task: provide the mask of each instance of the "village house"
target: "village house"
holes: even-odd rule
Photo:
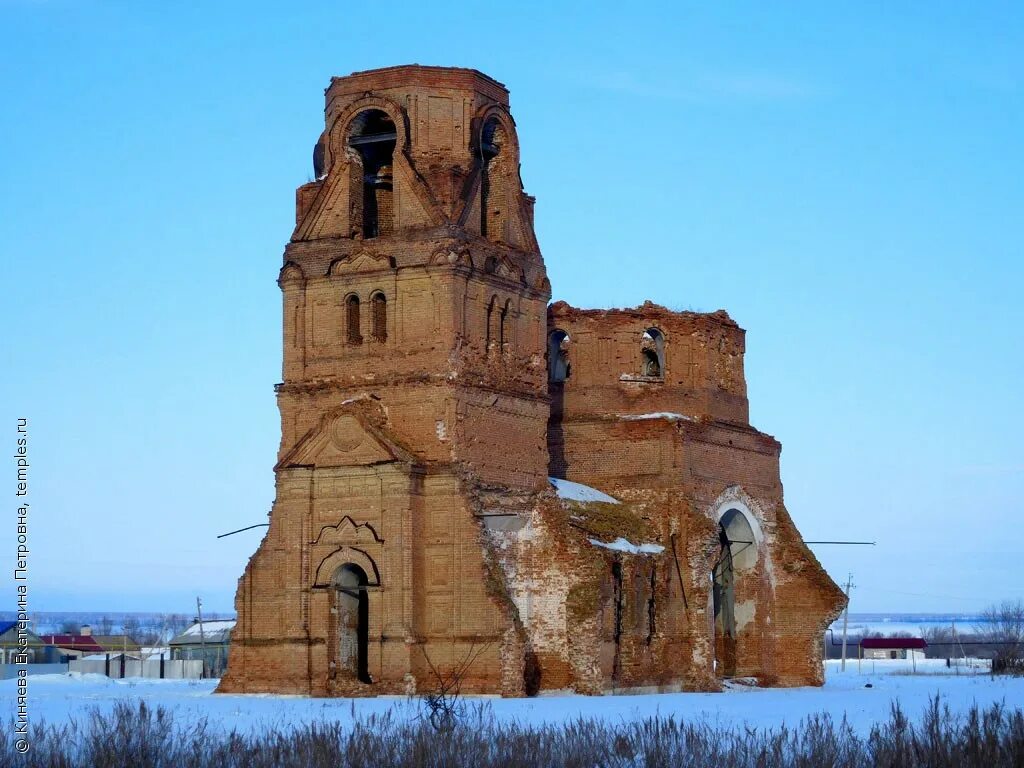
[[[139,644],[129,636],[124,634],[94,635],[89,625],[83,625],[78,633],[51,634],[39,636],[44,643],[58,648],[61,656],[60,661],[67,661],[96,654],[123,653],[138,655],[140,648]]]
[[[48,645],[36,634],[27,630],[23,635],[28,639],[24,646],[21,645],[17,621],[0,621],[0,664],[16,664],[16,656],[21,655],[23,648],[27,656],[27,663],[33,664],[54,663],[59,661],[59,651],[52,646]]]
[[[236,623],[235,620],[210,620],[201,622],[197,621],[171,640],[169,644],[171,660],[203,660],[205,673],[210,676],[219,677],[226,667],[232,631]]]

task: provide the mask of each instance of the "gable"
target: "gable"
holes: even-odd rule
[[[293,233],[292,241],[312,240],[329,237],[351,237],[354,228],[350,216],[352,206],[350,196],[353,192],[352,163],[346,158],[330,171]],[[395,229],[441,224],[444,220],[423,181],[419,178],[407,157],[403,154],[395,153],[392,170],[394,178],[395,206]]]
[[[339,174],[330,175],[322,184],[318,193],[300,222],[298,222],[292,237],[293,241],[307,240],[330,236],[347,236],[349,232],[349,183],[347,178]]]
[[[360,466],[397,461],[410,461],[412,457],[403,451],[377,428],[371,426],[356,413],[348,411],[330,413],[322,419],[320,425],[312,430],[279,462],[277,469],[292,467],[335,467]]]
[[[489,233],[488,239],[516,248],[534,251],[538,248],[533,232],[532,225],[524,209],[523,193],[517,172],[514,176],[492,179],[491,185],[492,191],[498,198],[503,200],[501,206],[503,213],[501,230]],[[476,234],[481,234],[482,196],[482,172],[478,169],[467,189],[465,202],[458,219],[459,225]]]
[[[333,276],[366,272],[373,272],[395,268],[392,258],[379,254],[364,250],[351,255],[340,258],[331,263],[327,273]]]

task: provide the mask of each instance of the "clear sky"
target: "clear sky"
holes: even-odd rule
[[[835,580],[855,575],[854,611],[972,611],[998,599],[1024,596],[1024,409],[1021,402],[1024,306],[1024,7],[1019,3],[860,3],[843,10],[833,3],[348,3],[162,3],[0,0],[0,245],[4,282],[0,454],[13,455],[15,417],[31,419],[31,606],[37,610],[190,610],[198,593],[211,610],[231,610],[236,581],[263,531],[216,540],[216,534],[264,520],[274,494],[272,468],[280,432],[272,386],[280,379],[280,296],[275,281],[294,216],[294,188],[311,178],[311,150],[323,126],[323,91],[332,75],[404,62],[475,67],[508,85],[519,130],[524,184],[537,197],[536,222],[555,297],[582,306],[633,306],[648,298],[676,309],[727,310],[748,331],[746,369],[753,425],[781,439],[786,503],[806,539],[877,539],[877,548],[816,548]],[[7,460],[8,505],[0,521],[4,572],[14,568],[13,460]],[[14,589],[6,576],[1,594],[10,607]]]

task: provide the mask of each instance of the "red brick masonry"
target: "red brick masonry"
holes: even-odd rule
[[[283,296],[283,382],[276,387],[283,426],[270,528],[239,582],[229,666],[219,691],[351,695],[431,691],[451,669],[462,669],[463,690],[520,695],[558,688],[594,694],[609,689],[714,690],[722,677],[756,677],[762,685],[822,684],[821,635],[843,606],[843,595],[804,544],[783,504],[778,441],[750,427],[743,369],[744,331],[724,313],[676,313],[651,303],[629,310],[582,310],[554,303],[533,227],[533,198],[522,192],[516,131],[504,86],[474,70],[403,65],[334,79],[326,92],[326,128],[314,151],[317,179],[296,191],[296,224],[279,278]],[[551,488],[549,475],[599,488],[622,503],[561,500]]]

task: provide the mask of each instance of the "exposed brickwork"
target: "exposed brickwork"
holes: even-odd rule
[[[610,688],[714,689],[722,676],[755,676],[765,684],[821,683],[820,633],[841,607],[843,597],[802,542],[782,503],[778,442],[749,426],[743,367],[743,331],[725,314],[672,313],[651,303],[633,310],[585,311],[549,302],[551,290],[533,230],[533,199],[522,191],[517,140],[504,86],[473,70],[406,66],[336,77],[326,92],[326,129],[316,147],[317,180],[296,191],[296,224],[279,278],[283,296],[283,379],[277,390],[283,428],[270,528],[238,584],[236,628],[222,691],[355,695],[430,691],[436,675],[474,654],[462,690],[521,695],[555,688],[597,693]],[[549,473],[611,492],[622,504],[579,503],[557,499],[547,480]],[[650,547],[638,554],[593,545],[620,537]],[[569,378],[549,383],[549,361],[562,355]],[[716,563],[720,596],[711,595]]]

